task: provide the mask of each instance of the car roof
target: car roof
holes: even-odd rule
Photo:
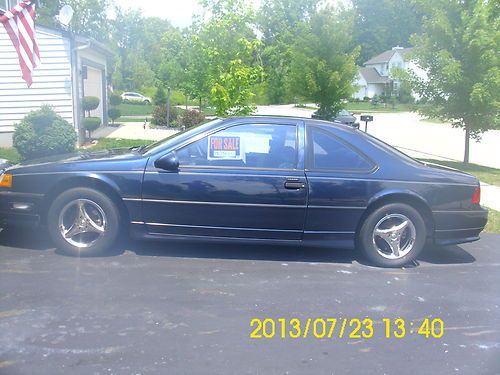
[[[262,121],[271,120],[275,122],[285,119],[291,121],[303,121],[308,124],[312,125],[316,125],[325,126],[333,128],[344,131],[356,132],[358,130],[349,125],[323,120],[309,118],[307,117],[289,116],[267,115],[254,115],[250,116],[240,116],[227,118],[233,120],[242,120],[246,121],[257,120]]]

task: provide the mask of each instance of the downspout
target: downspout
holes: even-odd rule
[[[77,52],[85,49],[89,48],[91,44],[88,40],[84,45],[75,47],[74,45],[75,43],[72,33],[69,33],[70,38],[71,58],[71,64],[73,80],[73,87],[74,109],[74,122],[76,126],[78,139],[77,138],[78,146],[83,145],[85,140],[85,134],[84,130],[81,125],[81,121],[82,117],[81,112],[80,84],[80,73],[78,63],[78,56]]]

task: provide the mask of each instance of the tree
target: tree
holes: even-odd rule
[[[44,0],[42,6],[36,8],[36,22],[41,24],[45,26],[49,26],[54,27],[58,26],[59,24],[56,20],[55,16],[59,13],[59,11],[62,6],[60,0]]]
[[[159,105],[166,105],[167,103],[167,95],[163,87],[163,86],[160,85],[157,89],[155,95],[153,99],[154,100],[154,104],[158,106]]]
[[[304,99],[313,101],[319,105],[319,115],[325,118],[332,116],[342,107],[342,100],[349,98],[353,90],[352,83],[357,73],[357,68],[355,62],[358,53],[357,49],[352,50],[351,39],[353,22],[352,17],[346,10],[327,7],[314,14],[308,23],[304,24],[292,49],[291,79],[293,92],[298,96]]]
[[[355,15],[354,40],[361,48],[358,64],[362,64],[372,57],[397,45],[407,47],[409,44],[409,39],[412,34],[420,32],[422,19],[424,12],[416,0],[352,0],[353,8]]]
[[[191,56],[196,56],[196,59],[192,59],[188,68],[191,74],[191,87],[201,99],[204,90],[208,89],[210,103],[214,105],[218,116],[242,115],[251,113],[254,109],[250,102],[254,95],[251,89],[258,81],[262,73],[262,69],[258,53],[260,42],[256,37],[252,28],[254,19],[253,10],[242,0],[205,0],[201,3],[210,11],[211,17],[207,20],[203,20],[195,26],[196,35],[191,38]]]
[[[310,16],[315,12],[319,0],[298,0],[294,1],[280,0],[264,0],[259,11],[257,18],[259,28],[262,33],[262,38],[264,46],[262,56],[265,74],[266,89],[268,100],[272,103],[283,103],[290,100],[290,91],[288,83],[290,70],[291,52],[291,48],[297,36],[298,29],[298,25],[309,20]]]
[[[499,113],[500,101],[500,64],[498,52],[500,48],[500,6],[498,2],[485,0],[466,1],[456,0],[421,1],[430,15],[423,20],[422,34],[412,37],[415,49],[412,55],[418,65],[427,71],[427,79],[412,76],[414,89],[421,97],[426,106],[422,107],[421,112],[428,116],[451,122],[453,126],[465,129],[464,164],[469,163],[469,141],[471,136],[478,139],[481,133],[490,129],[498,129],[500,125]]]

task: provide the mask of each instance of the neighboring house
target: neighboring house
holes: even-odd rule
[[[372,98],[376,95],[383,95],[399,91],[400,82],[391,77],[391,72],[393,68],[398,68],[411,71],[421,77],[425,77],[425,72],[412,61],[407,58],[407,54],[413,49],[405,48],[397,46],[374,57],[364,63],[364,67],[360,68],[355,83],[357,90],[353,95],[353,98],[362,99],[365,97]]]
[[[57,113],[69,122],[79,131],[82,117],[81,100],[83,96],[96,96],[100,98],[100,106],[91,114],[101,118],[103,124],[107,124],[107,58],[111,56],[111,52],[98,42],[78,35],[55,29],[37,25],[36,32],[42,64],[33,71],[33,85],[29,89],[21,76],[17,54],[3,26],[0,25],[0,146],[6,147],[12,145],[12,136],[16,124],[29,112],[47,104],[53,107]],[[2,4],[6,0],[0,0],[0,9]]]

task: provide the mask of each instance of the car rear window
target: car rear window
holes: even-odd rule
[[[330,133],[318,128],[312,128],[310,131],[310,146],[312,146],[312,169],[337,170],[372,170],[373,164],[362,155]]]

